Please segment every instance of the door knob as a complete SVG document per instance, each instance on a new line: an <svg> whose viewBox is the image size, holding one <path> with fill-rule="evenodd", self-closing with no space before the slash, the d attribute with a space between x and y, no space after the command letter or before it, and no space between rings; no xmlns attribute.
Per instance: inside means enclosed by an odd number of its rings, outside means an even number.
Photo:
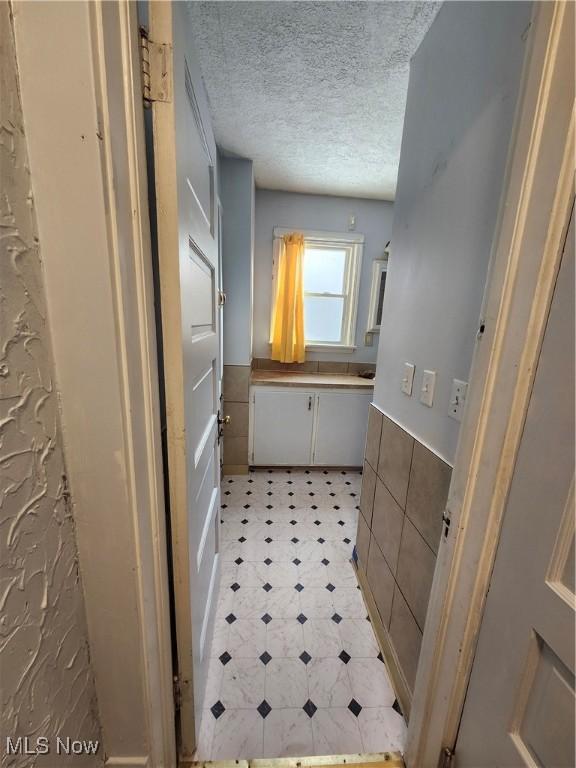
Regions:
<svg viewBox="0 0 576 768"><path fill-rule="evenodd" d="M231 420L231 416L227 415L222 418L218 415L218 423L221 425L226 425L230 424Z"/></svg>

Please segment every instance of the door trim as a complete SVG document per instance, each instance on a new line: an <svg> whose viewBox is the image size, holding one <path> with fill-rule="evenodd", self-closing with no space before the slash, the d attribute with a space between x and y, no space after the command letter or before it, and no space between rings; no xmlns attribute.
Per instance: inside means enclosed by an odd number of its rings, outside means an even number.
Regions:
<svg viewBox="0 0 576 768"><path fill-rule="evenodd" d="M441 541L428 610L408 732L406 766L437 766L442 748L454 749L500 533L501 524L562 252L574 191L574 137L573 52L574 4L557 2L535 4L531 27L531 47L527 57L507 173L482 314L483 327L474 355L467 403L447 506L451 519L450 534Z"/></svg>
<svg viewBox="0 0 576 768"><path fill-rule="evenodd" d="M101 731L101 752L106 765L172 768L176 763L166 539L148 196L136 3L83 2L71 4L15 2L12 6L25 120L62 419L68 477L72 495L79 560Z"/></svg>

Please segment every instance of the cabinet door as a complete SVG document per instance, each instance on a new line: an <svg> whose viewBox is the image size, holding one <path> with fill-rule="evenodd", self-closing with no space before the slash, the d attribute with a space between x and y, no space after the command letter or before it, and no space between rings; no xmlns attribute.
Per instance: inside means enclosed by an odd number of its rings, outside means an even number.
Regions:
<svg viewBox="0 0 576 768"><path fill-rule="evenodd" d="M288 390L282 392L265 390L265 388L255 388L253 402L253 465L310 465L311 456L314 410L314 393Z"/></svg>
<svg viewBox="0 0 576 768"><path fill-rule="evenodd" d="M369 408L373 393L319 393L318 398L318 414L313 463L317 465L361 467L363 460Z"/></svg>

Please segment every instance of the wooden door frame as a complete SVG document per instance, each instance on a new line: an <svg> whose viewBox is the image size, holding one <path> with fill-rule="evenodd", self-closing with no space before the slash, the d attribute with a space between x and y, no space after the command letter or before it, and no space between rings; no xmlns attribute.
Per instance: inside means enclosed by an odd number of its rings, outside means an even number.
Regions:
<svg viewBox="0 0 576 768"><path fill-rule="evenodd" d="M32 182L62 418L68 480L71 492L101 735L101 753L105 766L173 768L176 764L168 578L155 323L138 24L135 2L92 0L74 3L35 3L13 0L15 37Z"/></svg>
<svg viewBox="0 0 576 768"><path fill-rule="evenodd" d="M573 46L574 6L571 2L535 3L530 33L531 39L524 74L483 308L480 336L473 360L468 397L446 510L451 518L448 536L442 539L430 599L414 693L405 758L408 768L436 768L445 750L457 750L457 736L500 533L502 520L560 261L574 190L574 149Z"/></svg>
<svg viewBox="0 0 576 768"><path fill-rule="evenodd" d="M77 534L98 700L108 765L157 767L176 765L171 676L171 651L156 358L144 136L140 106L137 21L134 3L118 3L115 17L101 0L95 3L47 4L40 15L36 4L16 2L15 25L25 119L63 417L71 489L78 508ZM507 496L561 254L567 209L573 194L574 112L565 105L573 73L565 38L572 35L573 4L558 2L538 4L531 33L533 40L523 88L483 315L485 331L475 353L467 405L448 503L452 521L448 538L441 546L429 606L409 728L406 760L409 768L436 766L443 746L454 746ZM94 387L90 380L99 374L89 353L78 359L78 350L95 336L116 385L115 392L102 391L98 408L105 409L113 395L120 410L116 438L130 491L124 504L129 526L118 533L132 579L130 583L138 607L135 621L114 610L114 595L104 593L100 575L110 568L110 555L93 544L101 540L99 512L91 498L100 499L102 447L85 438L85 414L79 414L73 403ZM123 679L135 701L143 700L142 749L126 752L121 730L110 724L116 682L107 669L110 647L98 627L104 612L137 641ZM112 51L120 58L125 79L124 106L126 129L123 136L110 136L109 70ZM71 103L83 105L94 117L94 128L81 152L77 151L76 121L61 125ZM65 311L70 285L88 308L73 324ZM143 466L135 462L137 436L132 425L137 417L144 426L148 448ZM90 232L96 218L95 240L72 262L61 254L77 252L83 225ZM128 157L129 187L121 192L114 174L119 155ZM133 241L133 260L123 261L120 244L127 232ZM94 470L87 474L73 452L81 444L83 460L92 458ZM108 328L101 324L96 307L114 317ZM138 370L144 387L136 393L131 386ZM91 72L90 89L79 77L80 69ZM94 423L99 410L88 402ZM78 205L78 188L88 195ZM69 223L70 215L79 217L73 228ZM82 503L94 513L83 515ZM128 219L119 214L134 211Z"/></svg>

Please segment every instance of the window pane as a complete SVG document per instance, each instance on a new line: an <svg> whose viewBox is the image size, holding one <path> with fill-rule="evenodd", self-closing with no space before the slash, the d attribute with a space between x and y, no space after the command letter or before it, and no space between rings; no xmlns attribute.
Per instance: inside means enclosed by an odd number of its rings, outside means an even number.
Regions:
<svg viewBox="0 0 576 768"><path fill-rule="evenodd" d="M344 298L306 296L304 301L305 319L305 337L307 342L330 342L337 343L341 341L342 323L344 303Z"/></svg>
<svg viewBox="0 0 576 768"><path fill-rule="evenodd" d="M346 260L346 249L330 249L306 246L305 250L304 263L304 292L319 293L335 293L340 294L344 292L344 280Z"/></svg>

